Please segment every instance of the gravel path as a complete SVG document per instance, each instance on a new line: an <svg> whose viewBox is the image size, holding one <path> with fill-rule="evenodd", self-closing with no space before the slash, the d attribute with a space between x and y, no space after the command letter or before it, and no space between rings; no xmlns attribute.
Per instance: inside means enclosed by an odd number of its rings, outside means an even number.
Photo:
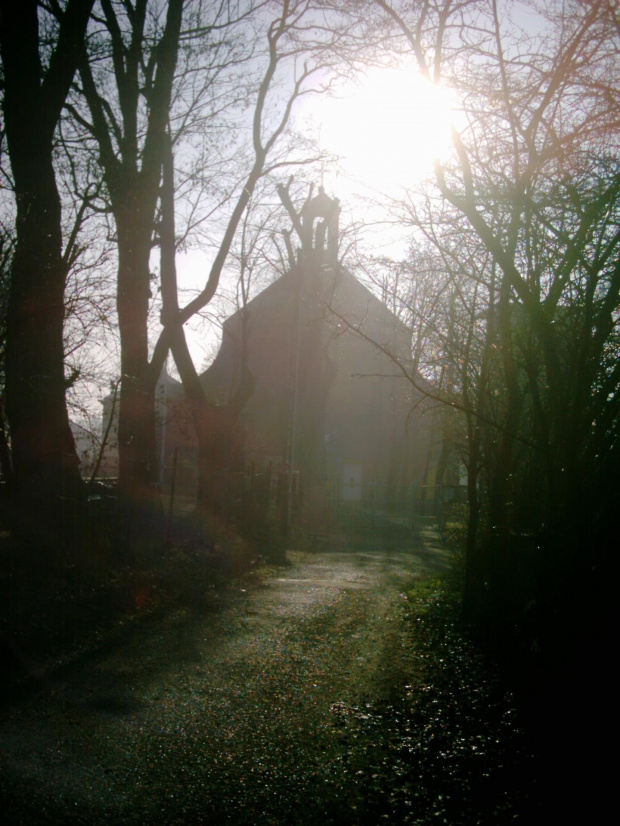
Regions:
<svg viewBox="0 0 620 826"><path fill-rule="evenodd" d="M402 692L413 668L403 617L404 591L420 573L446 565L444 552L426 543L417 553L390 551L293 555L293 564L258 586L233 588L226 605L214 612L179 610L162 619L138 625L123 644L49 673L36 690L17 700L0 718L1 790L5 797L3 822L14 824L74 823L154 824L245 824L290 826L335 823L352 826L363 821L364 798L383 775L375 764L382 754L362 724L376 703L384 702L395 689Z"/></svg>

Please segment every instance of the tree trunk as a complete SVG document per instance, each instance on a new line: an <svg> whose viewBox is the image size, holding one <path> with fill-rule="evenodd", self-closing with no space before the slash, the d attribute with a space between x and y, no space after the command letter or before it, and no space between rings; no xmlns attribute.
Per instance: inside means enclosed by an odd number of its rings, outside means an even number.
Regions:
<svg viewBox="0 0 620 826"><path fill-rule="evenodd" d="M159 372L149 365L148 318L150 291L150 252L156 224L164 138L175 75L184 0L171 0L162 6L144 1L133 5L102 3L104 25L108 31L112 63L108 68L115 81L119 107L117 120L110 114L116 107L105 94L112 90L104 85L100 90L84 51L80 68L84 92L91 114L93 133L98 143L102 165L116 224L119 262L117 288L117 305L121 346L121 393L119 411L119 489L124 520L122 538L126 546L140 544L146 549L158 531L160 506L157 486L155 392ZM151 14L165 13L163 30L155 26L156 37L146 24ZM130 48L124 40L126 28L131 33Z"/></svg>
<svg viewBox="0 0 620 826"><path fill-rule="evenodd" d="M157 526L156 515L159 503L156 452L155 390L156 382L149 370L148 347L149 265L151 226L146 225L140 233L137 229L137 216L128 209L123 215L117 217L119 259L117 301L121 346L121 384L118 439L119 461L119 492L123 515L123 541L128 545L137 543L147 548Z"/></svg>
<svg viewBox="0 0 620 826"><path fill-rule="evenodd" d="M467 470L467 490L468 512L465 552L465 581L463 599L463 615L466 620L476 622L484 612L485 570L484 547L480 541L479 535L481 508L478 486L480 467L481 437L479 425L474 416L469 414L467 419L469 452Z"/></svg>
<svg viewBox="0 0 620 826"><path fill-rule="evenodd" d="M53 170L51 141L38 140L34 134L30 137L31 153L13 152L11 159L17 194L17 246L12 266L7 315L6 376L6 411L10 427L16 504L16 529L27 532L28 540L54 544L62 537L71 541L69 526L82 490L78 459L66 409L63 342L65 266L62 256L61 207ZM32 513L37 515L36 521L29 518ZM34 122L31 131L38 132Z"/></svg>
<svg viewBox="0 0 620 826"><path fill-rule="evenodd" d="M13 175L17 210L16 231L17 243L11 270L7 317L6 373L6 409L10 427L13 459L13 479L18 502L17 515L23 517L16 525L28 535L28 547L59 543L64 547L73 540L75 504L82 490L77 453L69 425L65 394L63 335L64 296L67 268L63 258L60 199L55 178L53 159L53 135L74 75L93 0L68 0L55 43L44 72L39 51L39 6L34 0L17 3L2 3L0 18L0 40L3 68L5 130Z"/></svg>

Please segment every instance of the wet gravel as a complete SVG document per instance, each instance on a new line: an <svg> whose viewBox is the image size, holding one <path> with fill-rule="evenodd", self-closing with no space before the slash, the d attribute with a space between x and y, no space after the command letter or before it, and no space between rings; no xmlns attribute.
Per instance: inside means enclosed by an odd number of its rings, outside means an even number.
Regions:
<svg viewBox="0 0 620 826"><path fill-rule="evenodd" d="M350 553L292 554L293 564L257 585L234 584L222 609L182 608L136 628L120 645L45 672L36 687L3 708L0 718L0 791L3 797L4 822L16 825L57 823L289 825L390 823L415 824L498 824L515 822L532 781L521 772L528 765L510 703L497 689L475 652L458 633L453 602L436 576L450 564L446 551L428 540L413 551L379 550Z"/></svg>

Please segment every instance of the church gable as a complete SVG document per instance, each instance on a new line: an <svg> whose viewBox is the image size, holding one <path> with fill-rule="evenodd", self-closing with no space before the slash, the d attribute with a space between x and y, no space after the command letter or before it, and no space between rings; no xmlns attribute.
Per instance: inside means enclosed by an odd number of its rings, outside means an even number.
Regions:
<svg viewBox="0 0 620 826"><path fill-rule="evenodd" d="M322 192L300 212L303 244L296 265L225 322L221 349L213 364L201 378L213 402L227 404L245 365L253 377L253 391L240 414L239 423L244 432L246 461L257 467L275 463L302 475L308 486L325 484L327 479L340 479L346 468L355 467L361 481L395 476L413 478L420 470L422 446L429 427L408 426L408 418L414 403L414 392L394 359L407 368L411 361L411 332L396 316L348 271L336 263L333 246L339 205ZM323 217L323 229L314 227L315 219Z"/></svg>

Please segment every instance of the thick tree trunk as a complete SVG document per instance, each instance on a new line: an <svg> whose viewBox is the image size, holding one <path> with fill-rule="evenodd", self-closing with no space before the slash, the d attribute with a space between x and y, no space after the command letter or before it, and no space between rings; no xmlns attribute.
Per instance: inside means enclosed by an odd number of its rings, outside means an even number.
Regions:
<svg viewBox="0 0 620 826"><path fill-rule="evenodd" d="M173 340L172 351L191 410L198 447L198 486L195 511L202 517L216 525L226 522L230 505L227 492L221 482L233 471L241 470L243 466L243 433L238 421L239 414L253 390L253 379L246 366L242 365L242 377L232 400L224 407L216 407L207 398L194 367L182 329L171 335Z"/></svg>
<svg viewBox="0 0 620 826"><path fill-rule="evenodd" d="M3 66L4 120L14 182L17 211L16 231L17 245L11 269L7 319L6 374L6 410L10 427L17 515L23 517L17 524L28 535L28 547L35 548L42 543L66 546L73 541L77 500L82 490L77 454L69 424L65 396L63 334L66 264L63 258L60 198L56 184L53 161L53 135L72 80L93 0L70 0L65 7L56 43L44 72L39 51L39 8L35 0L2 4L0 10L0 44Z"/></svg>
<svg viewBox="0 0 620 826"><path fill-rule="evenodd" d="M121 345L121 382L118 441L119 459L119 490L124 518L123 542L148 546L157 527L158 493L158 471L156 459L155 382L149 371L148 346L149 264L151 228L148 224L140 233L136 228L137 222L135 214L125 214L117 218L119 259L117 300Z"/></svg>
<svg viewBox="0 0 620 826"><path fill-rule="evenodd" d="M121 218L117 223L119 227L119 258L117 303L121 344L121 389L118 439L119 443L120 483L122 491L133 494L157 481L157 473L155 461L155 385L149 375L148 343L147 332L149 293L149 274L150 228L139 234L134 230L126 233L121 227L124 222ZM127 220L128 224L133 225L135 221Z"/></svg>
<svg viewBox="0 0 620 826"><path fill-rule="evenodd" d="M51 145L32 146L32 153L25 157L12 156L12 165L18 188L17 246L12 267L7 317L6 373L6 409L10 426L15 490L20 511L27 504L28 512L45 513L51 522L38 518L36 522L42 532L49 530L50 537L63 528L61 523L74 509L73 503L80 494L82 487L77 454L69 423L65 397L63 338L65 267L62 257L61 208L52 165ZM33 526L28 518L23 524Z"/></svg>
<svg viewBox="0 0 620 826"><path fill-rule="evenodd" d="M175 74L184 0L170 0L165 6L165 24L162 32L158 26L149 34L145 23L153 10L146 0L133 7L108 3L102 4L103 18L108 31L113 58L111 67L118 93L119 119L112 124L107 87L100 89L84 53L80 69L84 92L88 103L117 229L119 262L117 290L117 304L121 345L121 394L119 412L119 484L124 520L122 539L125 545L136 542L145 547L157 529L159 506L155 429L155 390L158 377L149 365L148 340L148 314L150 291L149 260L157 215L163 144ZM130 47L124 41L126 26L131 30Z"/></svg>

